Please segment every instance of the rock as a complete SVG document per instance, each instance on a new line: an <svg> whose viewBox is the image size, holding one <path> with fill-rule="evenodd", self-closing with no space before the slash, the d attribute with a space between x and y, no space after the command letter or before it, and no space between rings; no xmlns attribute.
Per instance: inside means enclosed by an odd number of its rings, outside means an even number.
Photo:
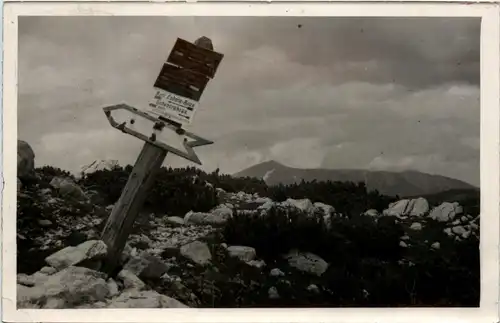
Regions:
<svg viewBox="0 0 500 323"><path fill-rule="evenodd" d="M334 214L335 213L335 209L333 206L319 202L315 202L313 205L315 210L318 211L322 212L324 216L330 216Z"/></svg>
<svg viewBox="0 0 500 323"><path fill-rule="evenodd" d="M19 308L31 307L34 303L38 306L45 306L48 300L52 298L60 298L65 300L67 307L70 307L96 301L104 301L109 292L103 273L80 267L71 266L48 277L46 281L41 285L30 288L18 284L18 295L17 299ZM54 306L58 302L52 301L50 306Z"/></svg>
<svg viewBox="0 0 500 323"><path fill-rule="evenodd" d="M278 268L274 268L270 271L270 275L274 277L278 277L285 276L285 274Z"/></svg>
<svg viewBox="0 0 500 323"><path fill-rule="evenodd" d="M67 307L66 301L62 298L56 297L52 297L47 300L45 304L42 308L45 309L63 309Z"/></svg>
<svg viewBox="0 0 500 323"><path fill-rule="evenodd" d="M110 308L175 308L187 308L188 306L170 297L163 295L151 290L146 291L130 290L129 291L125 291L117 297L111 301L107 307Z"/></svg>
<svg viewBox="0 0 500 323"><path fill-rule="evenodd" d="M169 224L173 226L182 226L186 223L184 223L184 219L176 216L170 216L172 217L167 217L165 220L167 224Z"/></svg>
<svg viewBox="0 0 500 323"><path fill-rule="evenodd" d="M276 287L272 286L274 287L270 287L268 291L268 295L270 299L279 299L280 297L280 296Z"/></svg>
<svg viewBox="0 0 500 323"><path fill-rule="evenodd" d="M110 298L117 296L119 293L119 289L118 285L115 280L111 279L108 279L107 284L109 292L108 297L112 297Z"/></svg>
<svg viewBox="0 0 500 323"><path fill-rule="evenodd" d="M229 219L233 216L233 212L230 208L225 205L219 205L217 208L213 209L210 213L227 221Z"/></svg>
<svg viewBox="0 0 500 323"><path fill-rule="evenodd" d="M314 254L306 252L307 253L302 253L295 250L289 252L285 257L288 261L289 265L301 271L320 276L326 271L328 267L328 263L318 256Z"/></svg>
<svg viewBox="0 0 500 323"><path fill-rule="evenodd" d="M245 246L229 246L227 249L229 256L238 258L242 261L247 262L254 260L256 257L256 251L254 248Z"/></svg>
<svg viewBox="0 0 500 323"><path fill-rule="evenodd" d="M29 287L33 287L35 284L35 280L32 276L24 274L20 273L22 274L17 274L17 284L18 284Z"/></svg>
<svg viewBox="0 0 500 323"><path fill-rule="evenodd" d="M467 230L462 226L455 226L451 228L452 232L458 235L462 235L461 236L467 233Z"/></svg>
<svg viewBox="0 0 500 323"><path fill-rule="evenodd" d="M228 219L226 218L221 217L217 215L209 213L195 212L190 211L185 215L184 220L185 223L188 224L203 225L222 226L226 223Z"/></svg>
<svg viewBox="0 0 500 323"><path fill-rule="evenodd" d="M50 220L46 219L40 219L37 221L38 223L41 227L47 227L52 225L52 222Z"/></svg>
<svg viewBox="0 0 500 323"><path fill-rule="evenodd" d="M266 264L264 260L252 260L245 263L248 264L250 266L260 269L266 266Z"/></svg>
<svg viewBox="0 0 500 323"><path fill-rule="evenodd" d="M375 209L371 209L367 210L364 214L366 216L368 216L375 217L379 215L378 211Z"/></svg>
<svg viewBox="0 0 500 323"><path fill-rule="evenodd" d="M421 216L429 211L429 205L426 199L422 198L418 198L416 199L403 199L399 201L389 204L388 209L384 210L383 214L387 216L405 217L410 216Z"/></svg>
<svg viewBox="0 0 500 323"><path fill-rule="evenodd" d="M98 260L102 259L106 256L107 252L107 248L106 244L102 241L98 240L90 240L75 247L67 247L53 254L45 259L46 263L58 270L61 270L70 266L76 265L84 261L93 260Z"/></svg>
<svg viewBox="0 0 500 323"><path fill-rule="evenodd" d="M410 227L411 230L419 231L422 230L422 224L418 222L414 222Z"/></svg>
<svg viewBox="0 0 500 323"><path fill-rule="evenodd" d="M18 140L17 145L17 176L21 178L34 172L35 164L35 155L33 150L30 145L26 142L22 140Z"/></svg>
<svg viewBox="0 0 500 323"><path fill-rule="evenodd" d="M126 289L130 289L141 290L145 288L146 287L145 283L141 280L134 274L128 270L124 269L122 269L118 274L117 278L118 278L122 281L125 288Z"/></svg>
<svg viewBox="0 0 500 323"><path fill-rule="evenodd" d="M66 197L73 198L86 201L87 197L81 188L69 178L59 177L56 176L51 180L50 185L57 189L61 195L61 196Z"/></svg>
<svg viewBox="0 0 500 323"><path fill-rule="evenodd" d="M431 246L432 249L440 249L440 243L438 242L434 242Z"/></svg>
<svg viewBox="0 0 500 323"><path fill-rule="evenodd" d="M404 241L400 241L399 246L405 248L409 247L408 246Z"/></svg>
<svg viewBox="0 0 500 323"><path fill-rule="evenodd" d="M159 279L168 271L169 267L160 259L146 252L142 252L139 256L135 256L130 258L123 268L124 269L128 270L137 276L142 279Z"/></svg>
<svg viewBox="0 0 500 323"><path fill-rule="evenodd" d="M452 203L448 202L445 202L440 205L434 208L431 212L429 216L430 218L439 222L446 222L451 221L456 217L454 216L459 215L463 213L463 208L456 202Z"/></svg>
<svg viewBox="0 0 500 323"><path fill-rule="evenodd" d="M402 236L400 239L403 240L408 240L411 238L407 235Z"/></svg>
<svg viewBox="0 0 500 323"><path fill-rule="evenodd" d="M442 231L450 237L453 235L451 228L446 228Z"/></svg>
<svg viewBox="0 0 500 323"><path fill-rule="evenodd" d="M313 293L318 294L320 293L320 290L317 285L313 284L310 284L307 288L308 291Z"/></svg>
<svg viewBox="0 0 500 323"><path fill-rule="evenodd" d="M313 214L315 210L313 203L308 199L297 199L299 200L289 198L284 202L281 203L282 206L287 206L298 209L299 210L307 214Z"/></svg>
<svg viewBox="0 0 500 323"><path fill-rule="evenodd" d="M212 261L212 256L207 244L203 242L198 241L194 241L184 245L180 249L180 254L191 261L199 265L203 266L208 264Z"/></svg>

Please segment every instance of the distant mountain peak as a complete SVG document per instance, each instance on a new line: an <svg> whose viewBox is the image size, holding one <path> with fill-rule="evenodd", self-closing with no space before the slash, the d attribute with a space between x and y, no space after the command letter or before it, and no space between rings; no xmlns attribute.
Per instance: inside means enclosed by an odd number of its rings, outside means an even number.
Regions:
<svg viewBox="0 0 500 323"><path fill-rule="evenodd" d="M91 173L100 170L112 169L114 167L119 165L118 160L96 160L91 163L82 167L81 170L82 173Z"/></svg>
<svg viewBox="0 0 500 323"><path fill-rule="evenodd" d="M440 175L429 174L413 170L390 171L384 170L349 169L299 168L289 167L274 160L270 160L253 166L232 175L236 177L250 177L259 178L265 181L268 185L287 184L299 183L301 181L311 181L315 180L319 181L364 182L369 190L377 189L380 193L389 195L412 196L431 194L456 189L474 189L475 187L469 184L459 180Z"/></svg>

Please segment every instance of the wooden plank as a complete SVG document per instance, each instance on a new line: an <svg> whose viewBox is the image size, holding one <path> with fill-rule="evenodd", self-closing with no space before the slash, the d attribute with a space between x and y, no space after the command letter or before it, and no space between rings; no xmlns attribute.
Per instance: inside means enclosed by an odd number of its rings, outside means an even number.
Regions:
<svg viewBox="0 0 500 323"><path fill-rule="evenodd" d="M204 75L191 70L186 69L182 68L166 63L165 63L162 68L159 74L158 78L163 78L167 81L176 83L183 86L196 88L198 90L203 91L209 81L208 77ZM169 89L164 89L167 91Z"/></svg>
<svg viewBox="0 0 500 323"><path fill-rule="evenodd" d="M166 156L167 151L146 142L143 147L137 159L133 169L118 201L113 208L111 213L103 230L101 238L108 247L108 256L103 265L103 271L110 275L113 273L118 264L124 248L127 239L131 231L136 218L147 196L148 191L154 182L155 177L163 162Z"/></svg>
<svg viewBox="0 0 500 323"><path fill-rule="evenodd" d="M187 86L180 85L176 83L161 77L159 77L154 84L154 87L159 88L164 90L187 98L192 100L199 101L200 98L203 92L199 90L194 89Z"/></svg>
<svg viewBox="0 0 500 323"><path fill-rule="evenodd" d="M218 67L224 55L195 45L182 39L178 38L167 60L167 62L199 73L205 75L210 78L214 77Z"/></svg>

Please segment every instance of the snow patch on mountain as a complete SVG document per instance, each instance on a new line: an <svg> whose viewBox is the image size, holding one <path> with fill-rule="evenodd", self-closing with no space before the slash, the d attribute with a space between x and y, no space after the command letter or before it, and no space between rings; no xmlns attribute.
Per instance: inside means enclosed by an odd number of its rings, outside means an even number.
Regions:
<svg viewBox="0 0 500 323"><path fill-rule="evenodd" d="M275 170L274 168L272 169L271 170L266 172L262 178L266 183L272 173L276 171Z"/></svg>
<svg viewBox="0 0 500 323"><path fill-rule="evenodd" d="M119 165L119 164L118 160L95 160L95 161L81 168L81 172L82 174L86 174L94 172L100 170L109 170Z"/></svg>

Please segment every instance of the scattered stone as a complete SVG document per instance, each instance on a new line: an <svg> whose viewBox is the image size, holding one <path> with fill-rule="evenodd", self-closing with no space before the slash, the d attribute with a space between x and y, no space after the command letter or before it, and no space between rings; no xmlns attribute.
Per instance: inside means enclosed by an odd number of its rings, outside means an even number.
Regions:
<svg viewBox="0 0 500 323"><path fill-rule="evenodd" d="M229 256L238 258L239 259L244 262L248 262L254 260L256 257L256 251L254 248L245 246L231 246L227 248L229 255Z"/></svg>
<svg viewBox="0 0 500 323"><path fill-rule="evenodd" d="M107 252L107 248L106 244L102 241L98 240L90 240L75 247L67 247L53 254L45 259L46 263L58 270L61 270L70 266L76 265L86 260L95 260L102 259L106 256Z"/></svg>
<svg viewBox="0 0 500 323"><path fill-rule="evenodd" d="M405 248L409 247L408 246L407 243L403 242L405 241L400 241L399 246Z"/></svg>
<svg viewBox="0 0 500 323"><path fill-rule="evenodd" d="M42 227L47 227L52 225L52 221L51 221L47 219L40 219L39 221L38 219L38 224Z"/></svg>
<svg viewBox="0 0 500 323"><path fill-rule="evenodd" d="M171 225L174 226L182 226L186 223L184 223L184 219L176 216L171 216L173 217L168 217L165 219L166 223Z"/></svg>
<svg viewBox="0 0 500 323"><path fill-rule="evenodd" d="M274 268L270 271L270 275L274 277L286 276L285 275L279 268Z"/></svg>
<svg viewBox="0 0 500 323"><path fill-rule="evenodd" d="M134 274L128 270L124 269L119 272L119 273L117 277L122 281L125 288L126 289L130 289L141 290L145 288L146 287L145 283L141 280Z"/></svg>
<svg viewBox="0 0 500 323"><path fill-rule="evenodd" d="M290 251L285 257L288 261L289 265L301 271L309 273L320 276L326 271L328 267L328 263L318 256L314 254L308 252L304 253L294 250Z"/></svg>
<svg viewBox="0 0 500 323"><path fill-rule="evenodd" d="M313 284L310 284L307 288L308 291L313 293L318 294L320 293L320 290L317 285Z"/></svg>
<svg viewBox="0 0 500 323"><path fill-rule="evenodd" d="M432 249L436 249L436 250L440 249L440 243L438 242L434 242L431 246Z"/></svg>
<svg viewBox="0 0 500 323"><path fill-rule="evenodd" d="M199 241L195 241L184 245L180 249L180 254L191 261L199 265L203 266L208 264L212 261L212 256L207 244Z"/></svg>
<svg viewBox="0 0 500 323"><path fill-rule="evenodd" d="M410 227L410 229L417 231L423 230L421 229L423 228L421 223L417 222L414 222Z"/></svg>
<svg viewBox="0 0 500 323"><path fill-rule="evenodd" d="M264 260L252 260L245 263L253 267L260 269L266 266L266 264Z"/></svg>
<svg viewBox="0 0 500 323"><path fill-rule="evenodd" d="M269 288L268 293L270 299L279 299L280 297L280 296L276 287L275 288L274 286Z"/></svg>

